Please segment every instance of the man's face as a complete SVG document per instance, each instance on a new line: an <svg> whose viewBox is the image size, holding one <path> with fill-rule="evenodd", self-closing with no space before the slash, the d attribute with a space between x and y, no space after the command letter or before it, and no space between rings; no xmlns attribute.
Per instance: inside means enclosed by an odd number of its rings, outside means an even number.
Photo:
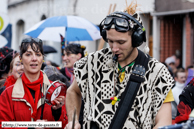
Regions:
<svg viewBox="0 0 194 129"><path fill-rule="evenodd" d="M107 37L109 45L112 50L113 54L118 54L118 61L121 65L121 63L126 63L126 65L129 63L128 60L130 56L130 54L133 49L131 39L131 35L129 35L129 32L119 32L114 29L109 29L111 30L107 30Z"/></svg>
<svg viewBox="0 0 194 129"><path fill-rule="evenodd" d="M185 83L186 79L186 73L184 72L178 72L177 75L177 77L175 77L175 81L176 81L182 84L183 83Z"/></svg>

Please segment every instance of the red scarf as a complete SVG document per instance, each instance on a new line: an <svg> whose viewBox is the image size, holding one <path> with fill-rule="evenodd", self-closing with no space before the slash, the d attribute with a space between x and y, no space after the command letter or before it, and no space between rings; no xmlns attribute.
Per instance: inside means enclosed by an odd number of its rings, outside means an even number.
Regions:
<svg viewBox="0 0 194 129"><path fill-rule="evenodd" d="M73 68L65 68L66 75L70 78L70 83L71 85L75 77L74 76L74 72L73 74L74 70Z"/></svg>
<svg viewBox="0 0 194 129"><path fill-rule="evenodd" d="M5 87L6 85L6 88L14 84L15 84L16 80L12 74L11 76L9 76L7 77L5 82L4 85Z"/></svg>
<svg viewBox="0 0 194 129"><path fill-rule="evenodd" d="M37 114L37 107L38 101L40 97L40 83L42 87L43 81L43 74L41 71L40 74L39 79L33 82L30 82L26 76L25 73L23 74L21 78L22 78L23 82L23 83L25 94L27 97L27 99L31 105L33 110L33 114L30 116L35 119ZM33 89L31 90L35 91L35 102L31 94L29 89Z"/></svg>

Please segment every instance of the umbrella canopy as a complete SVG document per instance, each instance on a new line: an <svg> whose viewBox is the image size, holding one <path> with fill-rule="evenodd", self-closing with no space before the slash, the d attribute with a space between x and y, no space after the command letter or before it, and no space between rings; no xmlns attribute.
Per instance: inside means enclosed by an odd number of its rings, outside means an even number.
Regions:
<svg viewBox="0 0 194 129"><path fill-rule="evenodd" d="M101 38L100 34L99 27L95 25L89 21L81 17L75 16L56 16L54 17L48 18L38 23L25 32L25 34L35 38L39 38L43 40L48 40L52 41L61 42L60 33L64 38L65 36L65 41L75 41L92 40L96 40Z"/></svg>
<svg viewBox="0 0 194 129"><path fill-rule="evenodd" d="M57 50L56 49L52 47L47 45L43 45L43 48L44 54L53 53L57 53Z"/></svg>

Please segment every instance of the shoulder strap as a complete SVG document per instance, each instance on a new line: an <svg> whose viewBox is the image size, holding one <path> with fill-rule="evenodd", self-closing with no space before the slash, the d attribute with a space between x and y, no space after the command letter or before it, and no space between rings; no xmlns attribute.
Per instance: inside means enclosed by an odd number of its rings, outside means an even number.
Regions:
<svg viewBox="0 0 194 129"><path fill-rule="evenodd" d="M132 73L128 82L125 90L121 97L121 102L120 100L119 105L111 123L109 129L122 129L131 109L131 107L133 103L140 86L143 81L144 83L145 78L144 77L145 73L148 68L149 55L145 55L142 51L138 50L138 57L136 58L134 66L132 70Z"/></svg>

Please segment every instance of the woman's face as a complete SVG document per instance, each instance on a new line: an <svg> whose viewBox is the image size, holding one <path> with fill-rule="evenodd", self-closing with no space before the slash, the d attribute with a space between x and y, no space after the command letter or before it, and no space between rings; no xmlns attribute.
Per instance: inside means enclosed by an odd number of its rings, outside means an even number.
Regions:
<svg viewBox="0 0 194 129"><path fill-rule="evenodd" d="M21 60L22 58L23 67L24 65L24 70L25 74L31 75L34 74L32 75L36 74L39 74L43 61L43 56L41 52L40 51L36 52L32 50L31 46L30 45L25 53L23 53Z"/></svg>
<svg viewBox="0 0 194 129"><path fill-rule="evenodd" d="M73 68L74 63L81 58L81 54L73 54L69 52L64 51L63 61L65 65L63 66L69 68Z"/></svg>
<svg viewBox="0 0 194 129"><path fill-rule="evenodd" d="M23 72L23 64L20 62L19 55L18 56L14 58L13 64L13 68L11 74L15 77L13 78L18 79Z"/></svg>

